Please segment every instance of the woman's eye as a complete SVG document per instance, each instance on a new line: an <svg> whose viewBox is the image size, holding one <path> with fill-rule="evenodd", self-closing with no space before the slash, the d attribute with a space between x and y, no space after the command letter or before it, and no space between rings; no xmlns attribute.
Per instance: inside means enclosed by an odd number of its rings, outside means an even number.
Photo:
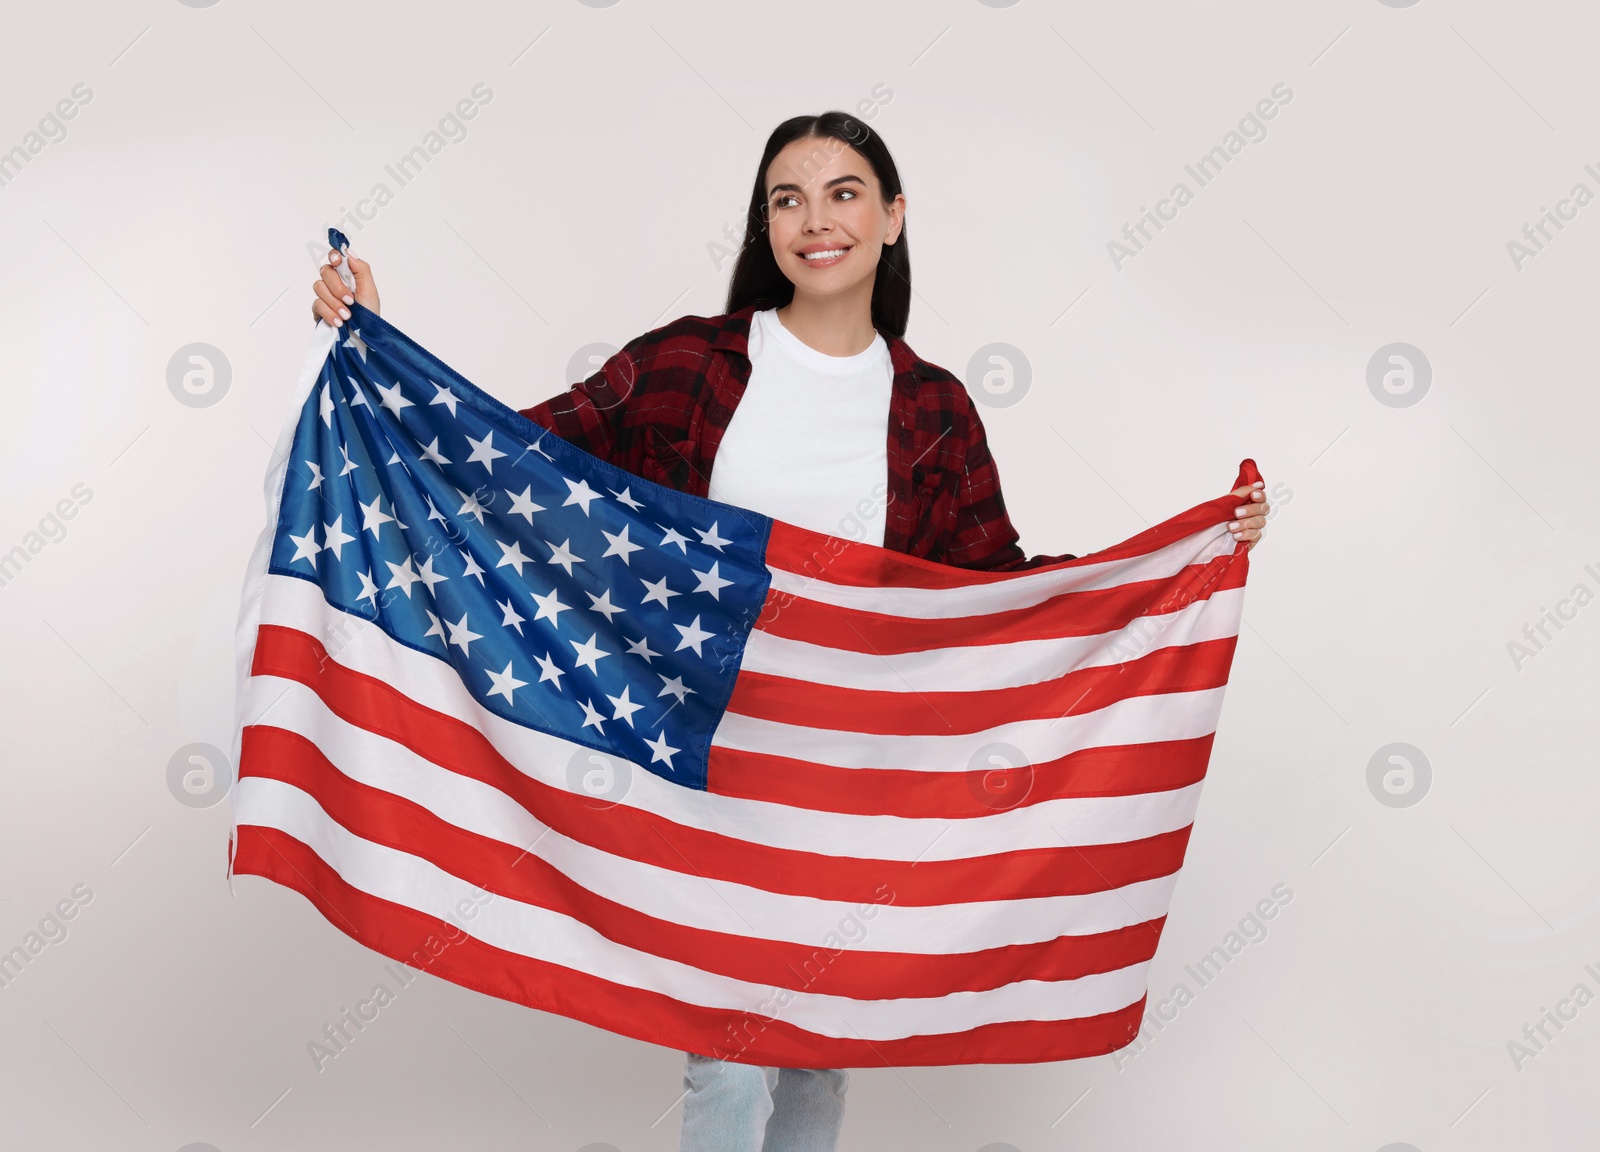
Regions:
<svg viewBox="0 0 1600 1152"><path fill-rule="evenodd" d="M846 189L840 189L840 196L848 196L853 199L855 196L854 190Z"/></svg>

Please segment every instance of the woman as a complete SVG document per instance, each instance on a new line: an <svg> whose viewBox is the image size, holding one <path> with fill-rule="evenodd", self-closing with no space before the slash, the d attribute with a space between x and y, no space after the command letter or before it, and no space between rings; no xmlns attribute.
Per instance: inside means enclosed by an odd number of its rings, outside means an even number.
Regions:
<svg viewBox="0 0 1600 1152"><path fill-rule="evenodd" d="M721 317L682 317L629 343L591 377L523 414L584 450L664 485L755 510L790 523L961 567L990 570L1021 570L1073 558L1069 554L1026 556L1007 515L981 421L959 379L920 358L903 341L911 294L904 197L891 153L869 126L842 111L787 120L771 134L758 167L748 211L747 230ZM835 1147L843 1115L846 1071L771 1068L690 1053L686 1064L682 1152L827 1152ZM379 299L367 263L352 256L353 297L338 277L334 251L315 286L315 314L337 328L354 300L377 312ZM1253 548L1270 510L1259 484L1233 493L1243 501L1229 530Z"/></svg>

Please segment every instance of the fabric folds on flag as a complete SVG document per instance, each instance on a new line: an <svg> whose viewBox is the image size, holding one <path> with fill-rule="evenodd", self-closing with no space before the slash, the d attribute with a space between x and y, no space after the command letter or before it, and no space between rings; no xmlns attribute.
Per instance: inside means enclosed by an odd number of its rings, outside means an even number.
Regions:
<svg viewBox="0 0 1600 1152"><path fill-rule="evenodd" d="M658 1044L754 1064L827 1067L1050 1061L1110 1053L1140 1028L1148 975L1192 828L1240 624L1248 557L1226 528L1238 500L1218 496L1098 554L1019 574L965 571L797 528L732 506L662 488L577 450L480 390L372 312L357 306L344 329L320 327L267 480L268 520L249 573L239 625L240 695L231 873L259 875L303 894L334 926L373 950L474 990ZM1235 485L1260 478L1246 459Z"/></svg>

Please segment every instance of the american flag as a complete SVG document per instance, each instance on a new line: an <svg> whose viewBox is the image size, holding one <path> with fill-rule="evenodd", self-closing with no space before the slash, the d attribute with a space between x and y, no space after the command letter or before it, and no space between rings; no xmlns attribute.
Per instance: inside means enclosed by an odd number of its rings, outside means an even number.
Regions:
<svg viewBox="0 0 1600 1152"><path fill-rule="evenodd" d="M1129 1043L1141 1026L1148 975L1194 819L1239 627L1248 559L1226 528L1237 499L1219 496L1094 556L1017 574L964 571L820 534L649 483L573 448L478 389L378 316L358 306L344 329L320 328L267 481L269 521L253 560L240 619L240 697L231 873L260 875L303 894L332 924L372 949L472 989L654 1043L745 1062L806 1068L1046 1061L1105 1054ZM1247 459L1236 483L1259 478Z"/></svg>

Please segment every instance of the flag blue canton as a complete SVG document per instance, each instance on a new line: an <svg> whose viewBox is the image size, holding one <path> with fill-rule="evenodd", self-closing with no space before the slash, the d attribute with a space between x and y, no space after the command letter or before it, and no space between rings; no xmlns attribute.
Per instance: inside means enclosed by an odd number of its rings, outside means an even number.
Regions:
<svg viewBox="0 0 1600 1152"><path fill-rule="evenodd" d="M686 786L704 788L710 738L729 698L750 630L771 582L763 558L771 520L756 513L661 487L582 452L485 393L359 304L338 337L298 418L276 525L270 572L316 582L330 605L376 624L397 641L448 662L479 705L507 719L619 757Z"/></svg>

